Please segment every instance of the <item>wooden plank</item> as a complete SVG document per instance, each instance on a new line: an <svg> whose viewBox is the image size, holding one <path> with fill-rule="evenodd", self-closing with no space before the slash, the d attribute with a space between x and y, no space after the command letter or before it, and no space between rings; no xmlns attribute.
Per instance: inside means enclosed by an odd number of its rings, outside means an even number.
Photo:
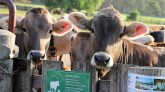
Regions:
<svg viewBox="0 0 165 92"><path fill-rule="evenodd" d="M112 71L111 82L110 86L111 92L127 92L127 85L128 71L130 68L131 67L135 66L136 65L126 64L114 64L114 66L112 68L111 73Z"/></svg>
<svg viewBox="0 0 165 92"><path fill-rule="evenodd" d="M74 71L84 72L88 72L91 73L91 92L96 92L96 80L98 80L98 78L96 68L91 66L90 63L91 62L85 61L75 61L71 63L71 70Z"/></svg>
<svg viewBox="0 0 165 92"><path fill-rule="evenodd" d="M31 92L31 77L32 75L30 66L31 64L31 60L22 59L16 58L18 59L14 59L14 69L15 67L14 71L17 71L19 69L20 70L17 74L13 76L13 92Z"/></svg>
<svg viewBox="0 0 165 92"><path fill-rule="evenodd" d="M9 60L0 60L0 92L12 92L12 75L11 75L13 71L13 60L11 59L7 59Z"/></svg>
<svg viewBox="0 0 165 92"><path fill-rule="evenodd" d="M97 92L112 92L110 88L111 84L110 86L111 82L110 80L100 80L98 81L97 82Z"/></svg>
<svg viewBox="0 0 165 92"><path fill-rule="evenodd" d="M34 89L42 88L41 87L42 81L41 77L42 79L42 75L33 75L32 80L32 84Z"/></svg>
<svg viewBox="0 0 165 92"><path fill-rule="evenodd" d="M161 67L131 67L129 71L131 73L140 74L141 75L154 76L165 76L165 68Z"/></svg>
<svg viewBox="0 0 165 92"><path fill-rule="evenodd" d="M53 61L47 60L43 60L42 63L42 74L43 74L47 71L45 70L51 69L62 70L63 68L63 62L59 61ZM43 75L42 79L41 90L41 92L45 92L44 87L44 83L45 79Z"/></svg>

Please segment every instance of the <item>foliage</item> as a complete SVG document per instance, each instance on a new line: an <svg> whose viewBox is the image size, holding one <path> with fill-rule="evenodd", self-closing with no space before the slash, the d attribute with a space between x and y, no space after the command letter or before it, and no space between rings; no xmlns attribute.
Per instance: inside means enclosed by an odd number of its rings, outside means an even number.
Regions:
<svg viewBox="0 0 165 92"><path fill-rule="evenodd" d="M73 10L73 9L80 10L86 10L88 12L92 12L99 9L102 4L102 2L105 0L44 0L44 3L46 6L47 7L50 9L56 8L60 8L62 11L69 12Z"/></svg>
<svg viewBox="0 0 165 92"><path fill-rule="evenodd" d="M121 12L124 13L130 13L128 12L133 11L137 9L140 13L140 14L148 16L154 16L161 17L165 17L165 13L164 8L165 10L165 0L106 0L104 1L109 3L102 3L104 4L108 4L106 5L101 5L103 6L107 6L111 4L112 5Z"/></svg>
<svg viewBox="0 0 165 92"><path fill-rule="evenodd" d="M137 20L140 14L139 11L135 10L137 11L134 11L128 14L130 15L127 16L127 20Z"/></svg>
<svg viewBox="0 0 165 92"><path fill-rule="evenodd" d="M160 6L158 2L154 0L151 0L147 6L146 9L150 10L149 11L145 11L150 15L156 16L160 14L161 10Z"/></svg>

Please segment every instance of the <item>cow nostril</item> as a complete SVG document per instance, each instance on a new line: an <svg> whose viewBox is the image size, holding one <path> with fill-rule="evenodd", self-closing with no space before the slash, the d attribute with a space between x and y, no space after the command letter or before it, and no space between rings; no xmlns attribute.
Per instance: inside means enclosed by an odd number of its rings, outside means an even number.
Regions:
<svg viewBox="0 0 165 92"><path fill-rule="evenodd" d="M97 55L95 55L94 58L96 62L100 60L100 57Z"/></svg>
<svg viewBox="0 0 165 92"><path fill-rule="evenodd" d="M104 61L104 64L108 64L108 63L110 59L109 57L108 59Z"/></svg>
<svg viewBox="0 0 165 92"><path fill-rule="evenodd" d="M45 53L42 57L41 55L41 58L45 58Z"/></svg>

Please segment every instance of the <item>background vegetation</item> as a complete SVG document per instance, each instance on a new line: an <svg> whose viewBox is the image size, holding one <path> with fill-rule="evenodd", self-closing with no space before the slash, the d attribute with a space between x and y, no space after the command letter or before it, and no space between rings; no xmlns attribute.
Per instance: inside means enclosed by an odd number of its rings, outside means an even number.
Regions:
<svg viewBox="0 0 165 92"><path fill-rule="evenodd" d="M25 12L31 8L38 7L45 7L50 10L51 13L54 14L55 17L59 18L61 13L66 12L68 13L72 11L79 11L84 13L89 16L93 15L99 10L105 7L112 5L121 12L123 17L126 21L127 23L131 23L133 21L140 21L149 24L165 24L165 0L14 0L14 1L16 4L18 10L17 13L22 16L23 15L25 15ZM8 12L7 9L1 9L4 7L0 8L0 13L6 13Z"/></svg>

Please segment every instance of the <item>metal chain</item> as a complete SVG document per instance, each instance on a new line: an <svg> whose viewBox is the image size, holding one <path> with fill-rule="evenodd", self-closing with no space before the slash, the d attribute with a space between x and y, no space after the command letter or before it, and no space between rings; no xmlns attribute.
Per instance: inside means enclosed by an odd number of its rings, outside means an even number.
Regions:
<svg viewBox="0 0 165 92"><path fill-rule="evenodd" d="M18 67L17 70L16 70L11 73L9 73L9 72L5 70L0 67L0 71L4 74L5 74L11 77L14 75L18 74L18 73L21 69L23 67Z"/></svg>
<svg viewBox="0 0 165 92"><path fill-rule="evenodd" d="M12 77L12 73L9 73L9 72L5 70L0 67L0 71L4 74L9 75L11 77Z"/></svg>

